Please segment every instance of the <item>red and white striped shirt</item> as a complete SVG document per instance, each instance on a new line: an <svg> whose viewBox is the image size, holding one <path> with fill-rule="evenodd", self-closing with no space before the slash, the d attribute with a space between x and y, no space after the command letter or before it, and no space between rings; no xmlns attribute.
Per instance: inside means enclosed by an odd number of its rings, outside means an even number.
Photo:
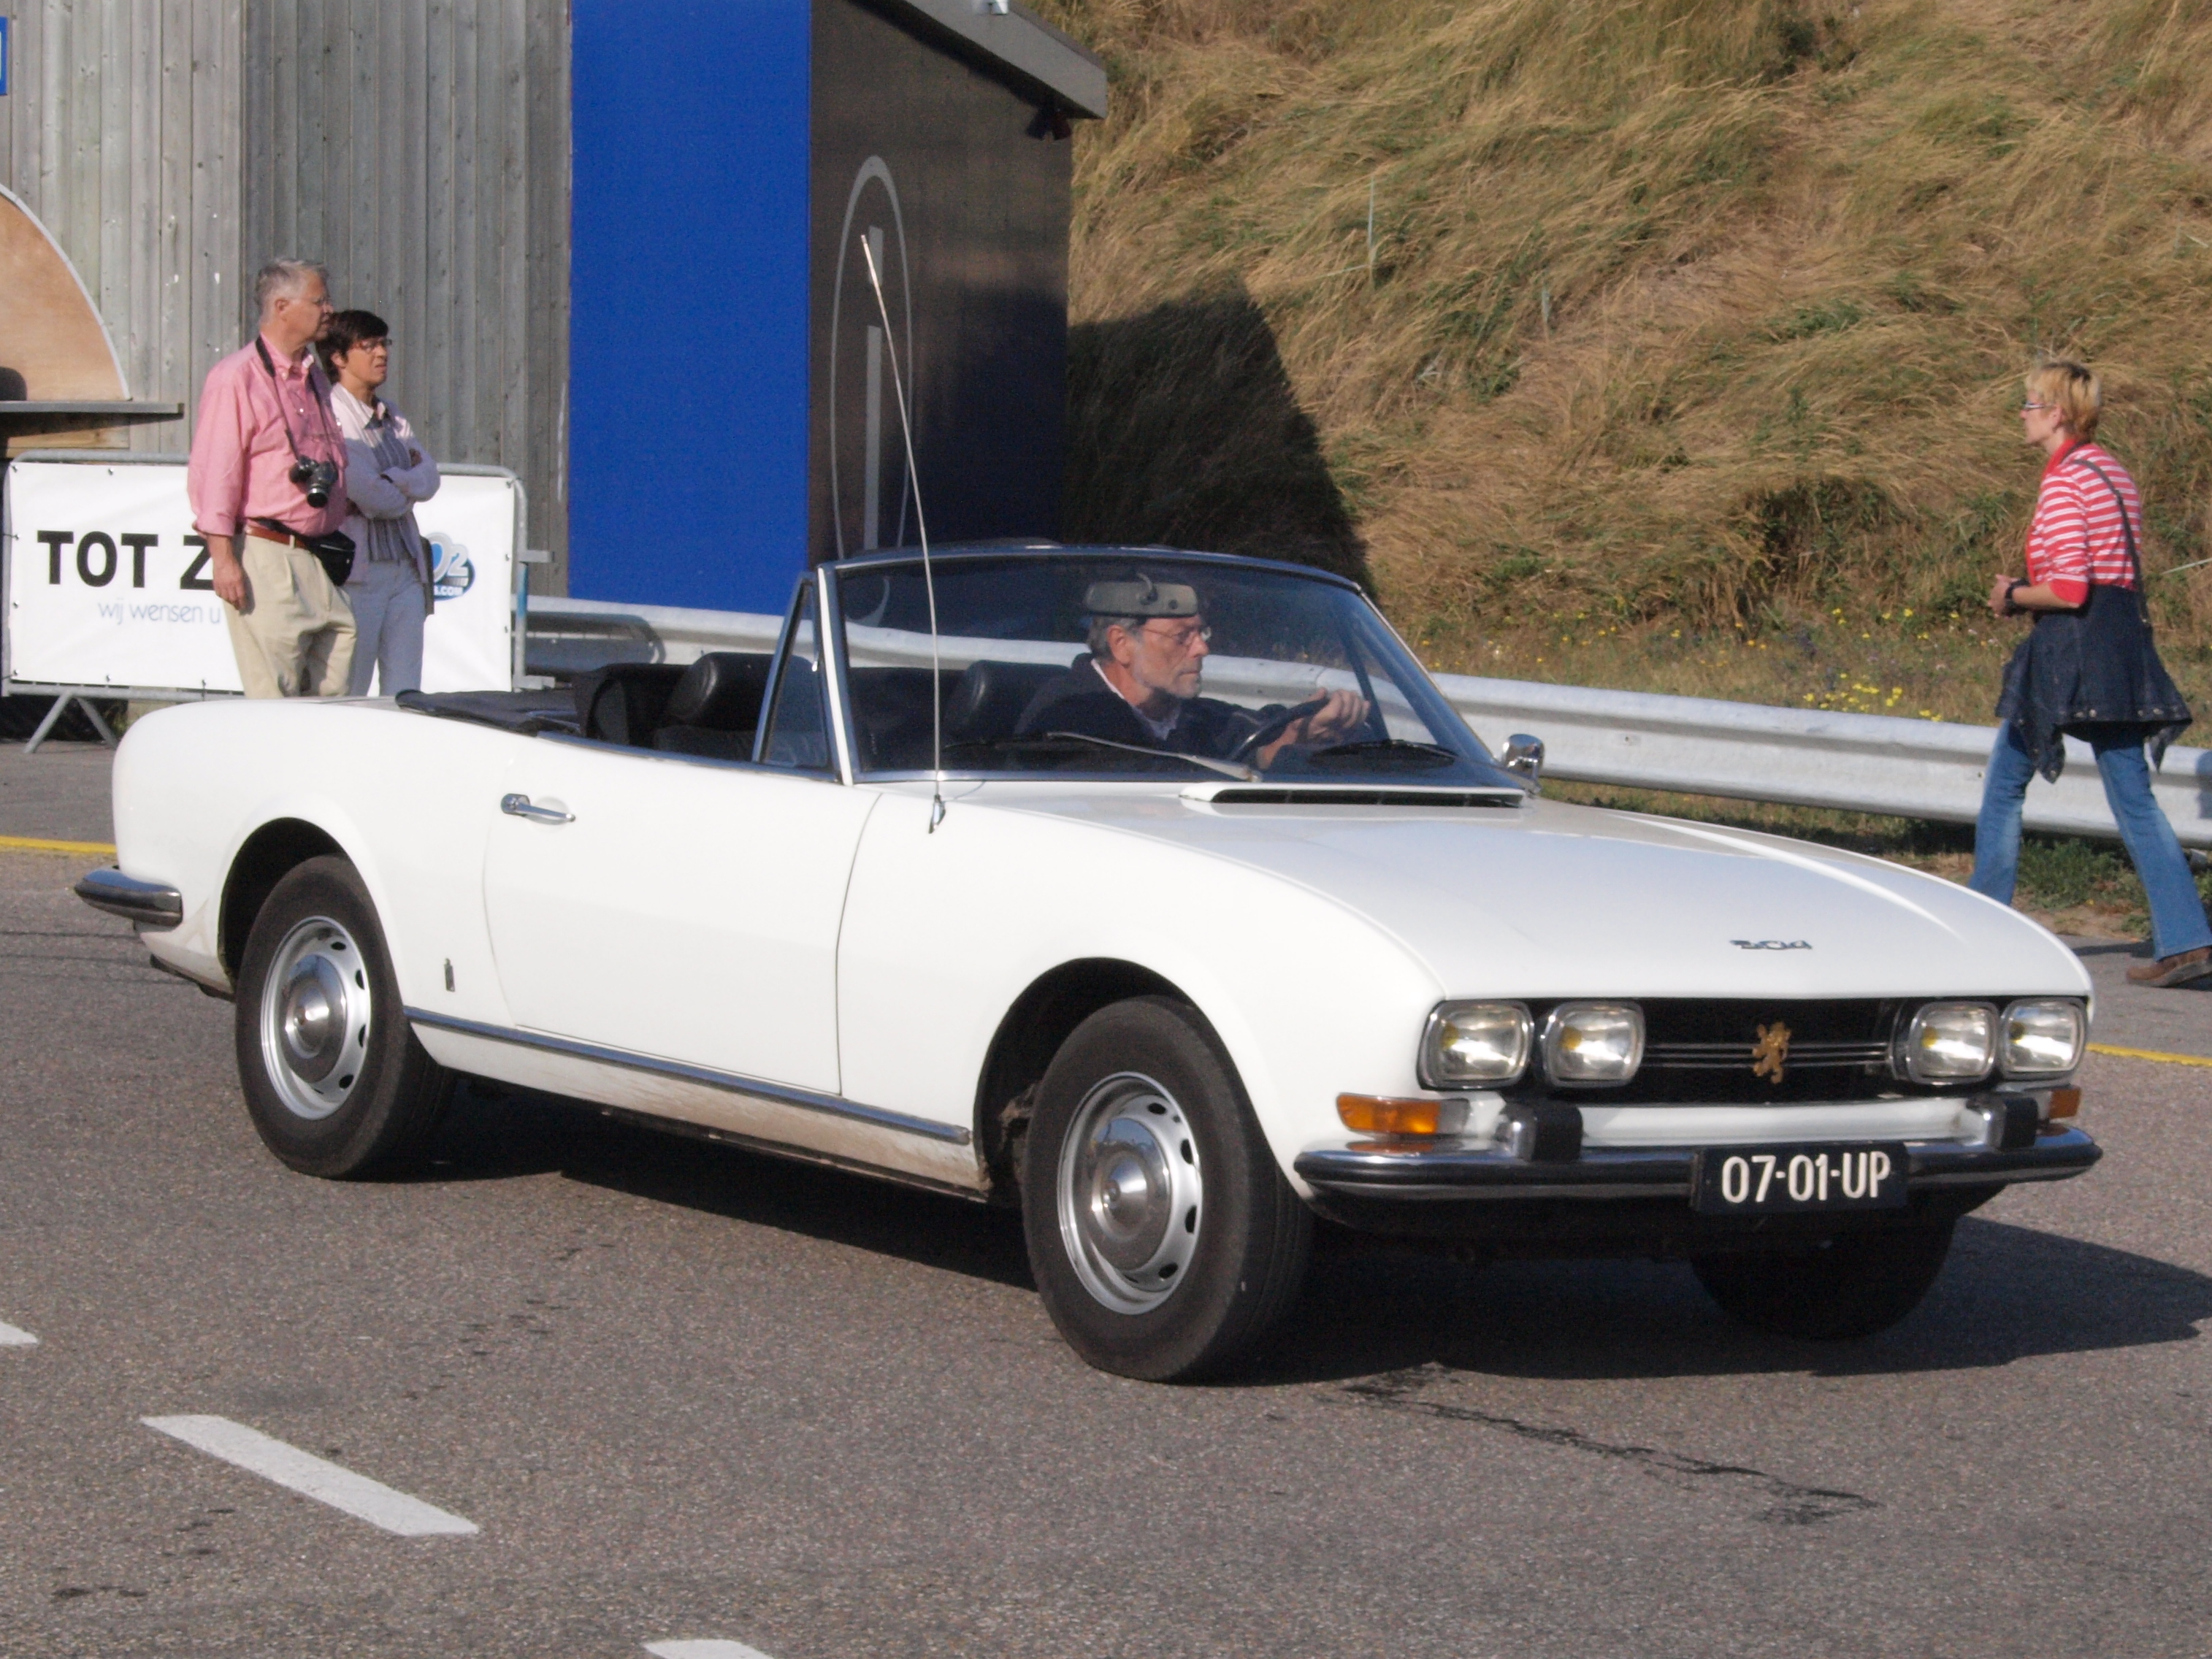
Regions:
<svg viewBox="0 0 2212 1659"><path fill-rule="evenodd" d="M2026 561L2028 581L2048 586L2057 598L2072 607L2086 602L2090 585L2133 588L2135 581L2121 517L2122 499L2139 550L2142 539L2141 501L2133 479L2109 453L2094 443L2078 443L2060 451L2045 467L2027 541Z"/></svg>

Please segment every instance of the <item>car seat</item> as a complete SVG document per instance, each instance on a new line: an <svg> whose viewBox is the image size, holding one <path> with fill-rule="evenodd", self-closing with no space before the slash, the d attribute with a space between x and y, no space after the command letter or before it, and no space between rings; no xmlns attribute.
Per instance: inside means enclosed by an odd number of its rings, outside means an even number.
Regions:
<svg viewBox="0 0 2212 1659"><path fill-rule="evenodd" d="M1043 687L1064 675L1073 665L979 659L969 665L947 696L944 719L947 740L974 742L1007 738L1014 735L1020 716ZM1073 659L1077 665L1087 659L1080 654Z"/></svg>
<svg viewBox="0 0 2212 1659"><path fill-rule="evenodd" d="M610 664L576 677L573 688L579 728L586 738L625 745L648 746L654 729L661 723L669 698L686 671L682 665L629 662Z"/></svg>
<svg viewBox="0 0 2212 1659"><path fill-rule="evenodd" d="M750 760L772 657L768 653L710 652L685 667L666 702L660 723L652 734L652 746L661 750L722 759Z"/></svg>

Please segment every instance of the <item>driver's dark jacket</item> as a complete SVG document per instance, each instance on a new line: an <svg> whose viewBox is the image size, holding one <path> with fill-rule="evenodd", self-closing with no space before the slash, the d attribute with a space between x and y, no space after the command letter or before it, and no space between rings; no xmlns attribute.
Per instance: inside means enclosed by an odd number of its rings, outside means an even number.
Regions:
<svg viewBox="0 0 2212 1659"><path fill-rule="evenodd" d="M1016 725L1017 735L1028 736L1065 731L1139 747L1225 759L1263 723L1253 713L1222 701L1200 696L1181 702L1176 725L1164 740L1154 738L1127 701L1106 682L1087 658L1039 689Z"/></svg>

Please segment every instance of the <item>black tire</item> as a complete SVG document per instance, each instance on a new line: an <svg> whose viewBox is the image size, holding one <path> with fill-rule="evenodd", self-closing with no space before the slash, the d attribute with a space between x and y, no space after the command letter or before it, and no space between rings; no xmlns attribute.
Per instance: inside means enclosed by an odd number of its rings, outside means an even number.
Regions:
<svg viewBox="0 0 2212 1659"><path fill-rule="evenodd" d="M1311 1249L1312 1216L1281 1175L1225 1054L1195 1010L1168 998L1145 997L1116 1003L1089 1017L1062 1044L1041 1083L1023 1154L1024 1222L1030 1265L1047 1310L1065 1340L1087 1363L1109 1372L1148 1381L1189 1381L1225 1370L1266 1335L1295 1301Z"/></svg>
<svg viewBox="0 0 2212 1659"><path fill-rule="evenodd" d="M268 1149L295 1170L331 1179L363 1178L401 1169L422 1150L451 1091L452 1077L423 1050L406 1019L374 908L354 867L343 858L325 855L301 864L279 880L256 917L246 942L235 999L235 1048L240 1080L250 1116Z"/></svg>
<svg viewBox="0 0 2212 1659"><path fill-rule="evenodd" d="M1946 1221L1905 1229L1846 1235L1814 1245L1711 1255L1693 1260L1693 1270L1710 1295L1733 1319L1760 1332L1819 1340L1849 1340L1867 1337L1897 1324L1917 1306L1942 1268L1953 1238L1954 1221Z"/></svg>

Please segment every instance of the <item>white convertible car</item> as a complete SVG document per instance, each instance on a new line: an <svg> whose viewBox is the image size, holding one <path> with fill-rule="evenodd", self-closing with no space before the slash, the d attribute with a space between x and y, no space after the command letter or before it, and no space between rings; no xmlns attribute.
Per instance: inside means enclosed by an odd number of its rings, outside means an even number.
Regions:
<svg viewBox="0 0 2212 1659"><path fill-rule="evenodd" d="M1908 1314L1942 1265L1956 1220L2011 1182L2075 1176L2099 1157L2076 1123L2090 984L2072 954L2041 927L1961 888L1875 860L1753 834L1545 801L1536 792L1541 746L1518 738L1494 760L1353 585L1310 569L1157 549L969 549L848 560L803 578L776 653L604 667L562 690L332 702L212 702L163 711L132 726L114 767L118 869L87 877L81 896L135 922L159 963L233 1000L246 1107L270 1151L297 1170L341 1178L395 1166L422 1144L457 1074L496 1079L767 1151L1022 1208L1036 1285L1066 1340L1095 1365L1155 1380L1220 1371L1275 1323L1296 1295L1317 1223L1480 1255L1625 1254L1686 1258L1724 1309L1759 1328L1833 1338L1870 1334Z"/></svg>

